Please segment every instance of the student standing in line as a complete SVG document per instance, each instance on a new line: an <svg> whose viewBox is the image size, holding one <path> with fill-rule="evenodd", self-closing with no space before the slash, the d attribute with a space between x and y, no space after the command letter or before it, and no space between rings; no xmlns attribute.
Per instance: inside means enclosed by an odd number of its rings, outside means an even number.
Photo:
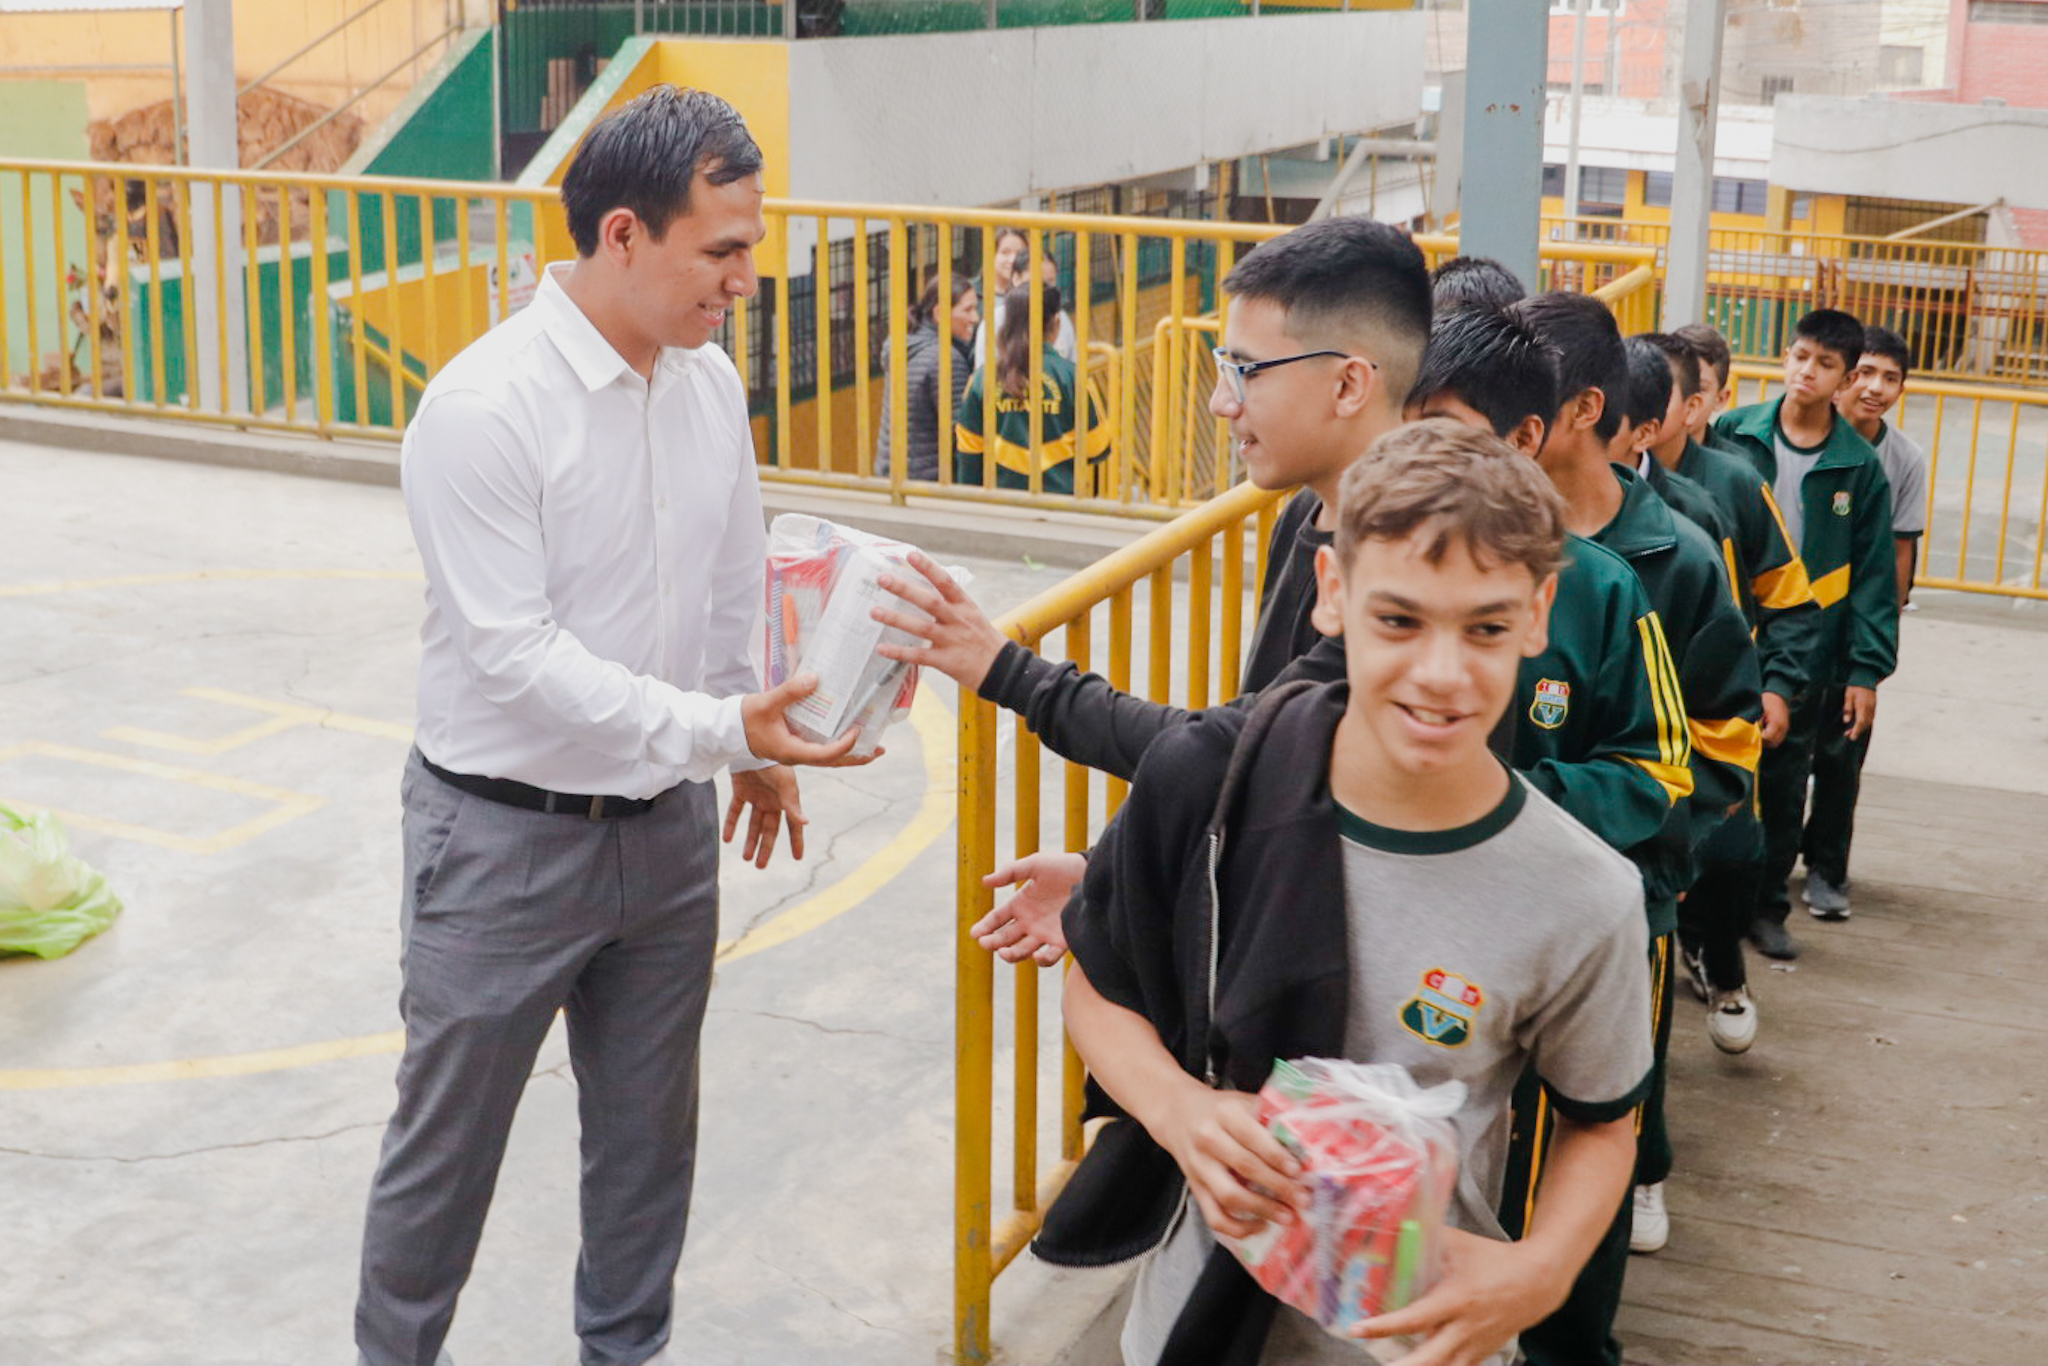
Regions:
<svg viewBox="0 0 2048 1366"><path fill-rule="evenodd" d="M1617 469L1609 459L1629 381L1627 353L1612 315L1604 303L1587 295L1553 292L1525 300L1515 311L1558 353L1564 403L1539 462L1567 501L1567 526L1622 556L1637 574L1664 628L1675 667L1666 682L1678 724L1690 738L1691 799L1674 810L1653 842L1631 853L1643 871L1652 942L1658 1067L1644 1107L1633 1216L1624 1216L1632 1251L1652 1252L1666 1244L1669 1228L1662 1187L1672 1167L1672 1149L1664 1120L1663 1091L1675 970L1676 906L1695 875L1694 851L1736 806L1751 800L1760 744L1760 684L1754 649L1714 541L1659 500L1631 471ZM1587 1276L1613 1275L1532 1334L1531 1359L1560 1362L1620 1361L1610 1324L1620 1296L1621 1267L1596 1258Z"/></svg>
<svg viewBox="0 0 2048 1366"><path fill-rule="evenodd" d="M1733 532L1721 545L1757 648L1763 691L1761 737L1766 750L1783 741L1792 702L1805 692L1819 613L1803 566L1765 480L1740 456L1700 444L1692 434L1723 382L1693 345L1673 334L1648 334L1641 338L1666 356L1675 384L1664 430L1647 452L1662 466L1693 478L1715 498ZM1742 944L1754 912L1755 867L1762 855L1762 837L1753 803L1733 814L1700 848L1698 877L1678 909L1682 955L1695 994L1709 1005L1709 1037L1722 1052L1741 1053L1754 1045L1760 1015L1749 991Z"/></svg>
<svg viewBox="0 0 2048 1366"><path fill-rule="evenodd" d="M1135 1121L1125 1142L1095 1145L1060 1201L1076 1246L1105 1261L1153 1250L1139 1271L1121 1345L1130 1366L1369 1363L1364 1345L1334 1338L1260 1289L1214 1234L1244 1236L1299 1216L1299 1166L1257 1121L1255 1093L1277 1060L1318 1056L1402 1064L1423 1084L1458 1079L1470 1092L1456 1118L1461 1175L1448 1220L1445 1280L1410 1305L1362 1324L1359 1336L1427 1335L1415 1359L1464 1364L1506 1360L1514 1334L1559 1301L1624 1193L1634 1144L1629 1116L1649 1069L1640 884L1628 864L1503 765L1486 740L1514 696L1520 661L1539 652L1564 540L1559 500L1527 463L1492 436L1438 420L1405 427L1378 442L1341 480L1334 545L1319 551L1318 626L1345 641L1345 680L1274 688L1252 710L1216 709L1162 737L1145 755L1120 822L1099 850L1067 922L1077 964L1066 980L1065 1020L1098 1085ZM1531 1230L1508 1244L1492 1211L1502 1176L1508 1092L1526 1066L1538 1069L1565 1110ZM1428 976L1455 971L1482 999L1452 1047L1404 1027L1401 1014Z"/></svg>
<svg viewBox="0 0 2048 1366"><path fill-rule="evenodd" d="M1726 341L1718 331L1707 324L1697 323L1679 327L1672 335L1693 349L1699 358L1702 402L1693 415L1689 433L1691 439L1703 445L1712 445L1712 424L1735 397L1731 383L1732 353Z"/></svg>
<svg viewBox="0 0 2048 1366"><path fill-rule="evenodd" d="M1919 445L1885 417L1900 398L1910 367L1910 353L1902 337L1886 328L1867 327L1862 352L1835 400L1838 414L1875 448L1892 490L1892 526L1898 599L1902 611L1909 600L1918 546L1926 525L1927 460ZM1845 919L1850 914L1848 864L1861 771L1868 750L1869 730L1852 739L1841 719L1846 711L1841 688L1830 688L1824 697L1814 759L1811 807L1800 844L1807 872L1802 897L1815 917L1826 920Z"/></svg>
<svg viewBox="0 0 2048 1366"><path fill-rule="evenodd" d="M470 1272L519 1099L556 1013L564 1014L581 1107L581 1244L572 1297L582 1366L664 1363L694 1173L699 1043L718 925L718 826L712 775L731 770L727 840L751 805L747 857L765 867L784 819L799 858L803 820L790 763L849 763L854 734L828 746L798 740L782 713L816 684L803 676L763 695L750 656L764 589L765 534L743 388L732 362L711 340L732 304L756 291L752 249L763 238L761 155L737 112L717 96L661 84L594 126L561 186L577 261L549 266L531 305L463 350L428 385L401 449L402 490L427 577L416 741L403 776L402 1015L406 1028L397 1099L369 1196L355 1334L363 1366L446 1366L442 1346Z"/></svg>
<svg viewBox="0 0 2048 1366"><path fill-rule="evenodd" d="M1789 912L1788 882L1801 842L1808 785L1827 687L1842 688L1838 714L1847 741L1861 740L1875 719L1877 686L1895 667L1899 616L1891 489L1876 451L1835 410L1834 399L1863 350L1864 328L1847 313L1823 309L1801 318L1784 360L1785 392L1777 399L1733 410L1715 423L1715 438L1744 457L1770 483L1803 560L1822 614L1809 671L1812 683L1792 711L1785 740L1766 753L1758 785L1764 848L1749 939L1766 955L1784 960L1797 957L1798 946L1784 926Z"/></svg>
<svg viewBox="0 0 2048 1366"><path fill-rule="evenodd" d="M1040 347L1038 389L1033 393L1029 318L1030 287L1013 288L997 331L993 433L984 430L984 394L991 381L987 366L973 373L956 409L954 472L956 483L982 484L984 455L994 458L996 488L1029 489L1033 470L1039 474L1042 493L1096 495L1100 490L1100 476L1109 454L1111 437L1100 401L1082 385L1074 367L1049 345ZM1042 286L1043 318L1053 317L1061 300L1057 286ZM1038 414L1039 449L1031 449L1033 410Z"/></svg>
<svg viewBox="0 0 2048 1366"><path fill-rule="evenodd" d="M1725 546L1732 536L1723 509L1701 485L1657 460L1649 451L1662 436L1674 411L1680 407L1678 388L1664 352L1641 336L1625 340L1628 370L1623 427L1610 454L1611 462L1639 477L1657 496L1707 534L1716 546ZM1732 576L1735 561L1726 559Z"/></svg>
<svg viewBox="0 0 2048 1366"><path fill-rule="evenodd" d="M978 295L971 281L956 273L950 285L951 302L941 315L936 278L928 285L911 311L905 370L908 377L905 475L910 480L933 481L938 479L939 435L943 425L953 423L976 362L970 344L981 317ZM892 376L885 387L876 439L873 472L887 478L893 453L892 404ZM950 393L942 397L940 386L940 362L945 346L952 347Z"/></svg>

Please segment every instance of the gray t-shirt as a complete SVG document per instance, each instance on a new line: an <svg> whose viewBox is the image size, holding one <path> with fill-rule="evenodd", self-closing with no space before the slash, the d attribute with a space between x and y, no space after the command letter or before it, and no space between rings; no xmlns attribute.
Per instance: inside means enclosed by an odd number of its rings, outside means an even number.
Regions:
<svg viewBox="0 0 2048 1366"><path fill-rule="evenodd" d="M1875 447L1891 487L1894 536L1916 536L1924 533L1926 526L1927 464L1925 453L1918 443L1893 425L1881 423Z"/></svg>
<svg viewBox="0 0 2048 1366"><path fill-rule="evenodd" d="M1801 488L1804 479L1824 453L1825 443L1808 448L1792 445L1781 427L1774 431L1776 474L1771 491L1783 516L1793 548L1803 547L1804 515Z"/></svg>
<svg viewBox="0 0 2048 1366"><path fill-rule="evenodd" d="M1601 1113L1635 1097L1651 1065L1650 988L1640 875L1630 863L1519 778L1511 777L1508 795L1488 817L1451 831L1395 832L1340 813L1352 972L1344 1051L1352 1060L1402 1063L1423 1086L1456 1079L1468 1086L1468 1103L1455 1119L1462 1168L1449 1216L1452 1226L1493 1238L1504 1237L1496 1213L1504 1179L1510 1094L1525 1065L1534 1065L1568 1114L1577 1104ZM1127 1366L1153 1365L1215 1241L1191 1200L1173 1231L1140 1271L1121 1344ZM1371 1360L1363 1345L1331 1338L1306 1316L1283 1305L1261 1361L1292 1366L1358 1366Z"/></svg>

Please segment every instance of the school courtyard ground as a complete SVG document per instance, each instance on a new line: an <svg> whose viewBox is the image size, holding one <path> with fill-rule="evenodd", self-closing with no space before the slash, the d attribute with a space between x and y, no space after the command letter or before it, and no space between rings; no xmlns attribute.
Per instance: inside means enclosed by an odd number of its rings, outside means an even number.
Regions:
<svg viewBox="0 0 2048 1366"><path fill-rule="evenodd" d="M398 493L388 486L73 449L0 438L0 801L69 811L74 843L128 902L116 927L65 960L0 959L0 1362L37 1366L346 1366L362 1199L390 1103L397 1048L397 777L409 738L421 580ZM1843 925L1793 924L1807 951L1794 965L1756 965L1764 1032L1748 1056L1718 1055L1690 996L1679 1001L1671 1094L1679 1153L1670 1248L1632 1263L1622 1327L1630 1362L1659 1366L2031 1365L2048 1336L2048 702L2048 606L1928 592L1904 624L1902 671L1884 690L1856 845L1854 917ZM869 769L805 777L812 855L762 872L728 864L720 961L706 1037L701 1177L679 1288L675 1359L693 1366L899 1366L940 1361L951 1331L952 688L939 685ZM577 1166L574 1086L558 1036L537 1062L451 1348L461 1366L568 1366ZM1047 554L971 555L935 520L933 548L976 572L976 595L997 611L1059 580ZM999 1306L998 1359L1027 1361L1000 1325L1050 1321L1057 1307Z"/></svg>

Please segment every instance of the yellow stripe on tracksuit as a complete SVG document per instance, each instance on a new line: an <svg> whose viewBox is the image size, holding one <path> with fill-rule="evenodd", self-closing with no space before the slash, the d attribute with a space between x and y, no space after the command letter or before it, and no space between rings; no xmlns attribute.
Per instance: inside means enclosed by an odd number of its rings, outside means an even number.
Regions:
<svg viewBox="0 0 2048 1366"><path fill-rule="evenodd" d="M1758 771L1762 748L1761 731L1758 723L1741 717L1731 717L1715 721L1689 720L1689 728L1695 752L1715 761L1738 767L1753 775Z"/></svg>
<svg viewBox="0 0 2048 1366"><path fill-rule="evenodd" d="M1851 585L1851 565L1846 564L1812 582L1812 596L1824 610L1833 606L1847 595Z"/></svg>
<svg viewBox="0 0 2048 1366"><path fill-rule="evenodd" d="M1637 620L1651 696L1658 727L1660 755L1657 761L1631 757L1666 789L1667 800L1673 805L1691 795L1694 785L1690 768L1691 744L1682 690L1659 619L1652 612Z"/></svg>
<svg viewBox="0 0 2048 1366"><path fill-rule="evenodd" d="M1769 484L1765 482L1758 485L1771 516L1785 544L1792 552L1792 558L1785 564L1757 574L1751 581L1751 590L1761 610L1779 611L1798 606L1814 598L1816 594L1797 546L1793 541Z"/></svg>

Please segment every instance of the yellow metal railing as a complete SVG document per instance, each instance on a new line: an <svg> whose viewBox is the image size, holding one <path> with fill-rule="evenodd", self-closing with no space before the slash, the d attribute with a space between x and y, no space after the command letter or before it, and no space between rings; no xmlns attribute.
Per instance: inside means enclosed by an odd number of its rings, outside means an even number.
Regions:
<svg viewBox="0 0 2048 1366"><path fill-rule="evenodd" d="M993 904L982 880L1004 842L1021 856L1040 849L1048 816L1060 825L1060 848L1085 850L1125 796L1126 785L1055 757L1049 774L1038 740L1017 717L1008 811L997 800L1004 783L995 706L963 693L959 737L959 852L957 893L955 1350L959 1362L989 1361L989 1292L994 1277L1023 1249L1082 1152L1082 1066L1061 1032L1040 1010L1041 969L1027 961L1008 974L1011 991L999 1002L995 961L963 931ZM1099 635L1107 634L1105 675L1117 687L1196 708L1237 695L1239 666L1278 496L1245 483L1195 508L999 619L999 630L1032 648L1055 646L1061 656L1091 668ZM1002 1059L996 1044L998 1016L1006 1013L1012 1030ZM998 1087L999 1060L1008 1062L1010 1086ZM1143 629L1137 625L1139 583L1145 584ZM999 1105L1012 1121L998 1144ZM1041 1070L1041 1059L1057 1051L1057 1067ZM998 1191L1005 1197L1005 1213L996 1215ZM1059 1156L1041 1158L1042 1145Z"/></svg>
<svg viewBox="0 0 2048 1366"><path fill-rule="evenodd" d="M2020 384L2048 382L2048 251L1921 237L1871 237L1795 230L1714 229L1709 233L1708 318L1727 335L1738 356L1773 360L1781 353L1800 314L1817 307L1837 308L1900 333L1913 348L1918 369L1932 377ZM1660 261L1669 239L1668 223L1544 218L1544 237L1576 247L1578 236L1657 250Z"/></svg>
<svg viewBox="0 0 2048 1366"><path fill-rule="evenodd" d="M1229 486L1236 476L1220 426L1205 412L1226 302L1216 286L1243 250L1285 229L1268 224L770 201L761 296L733 309L722 338L748 379L764 477L887 494L1170 517ZM0 253L0 399L321 436L396 441L431 374L531 293L538 263L573 255L555 190L496 184L0 159L0 219L19 225L19 246ZM941 413L936 480L908 478L901 388L911 296L929 281L947 298L955 275L992 279L997 226L1026 232L1032 270L1055 258L1072 286L1066 305L1111 437L1109 458L1068 496L1045 491L1043 419L1033 404L1026 476L1012 482L985 459L977 482L955 469L955 419L987 435L996 427L996 385L985 385L980 414ZM1648 307L1650 248L1594 244L1544 244L1545 281L1610 294L1619 307ZM874 445L885 403L892 447L883 475ZM1455 238L1417 239L1432 262L1457 250ZM941 396L952 394L953 348L940 347ZM1042 348L1034 348L1029 385L1043 382ZM1049 333L1034 297L1033 337Z"/></svg>
<svg viewBox="0 0 2048 1366"><path fill-rule="evenodd" d="M2032 599L2048 599L2043 577L2044 526L2048 526L2048 392L1959 383L1914 375L1909 379L1901 402L1887 419L1920 443L1928 458L1926 522L1915 579L1917 586ZM1775 395L1783 378L1776 367L1738 362L1733 378L1741 402L1755 402Z"/></svg>

